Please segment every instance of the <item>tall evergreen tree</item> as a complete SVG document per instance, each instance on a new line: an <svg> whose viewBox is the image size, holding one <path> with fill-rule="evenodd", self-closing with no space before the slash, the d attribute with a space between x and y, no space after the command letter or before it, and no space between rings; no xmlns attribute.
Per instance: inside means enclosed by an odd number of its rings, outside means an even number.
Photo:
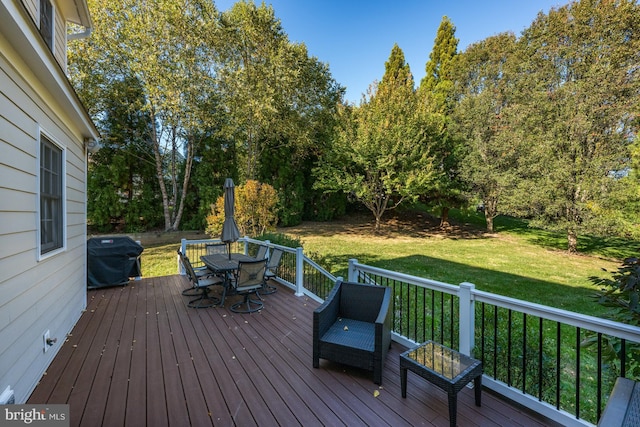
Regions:
<svg viewBox="0 0 640 427"><path fill-rule="evenodd" d="M450 20L445 16L440 23L431 53L425 67L425 76L421 81L417 92L420 108L424 109L424 114L431 116L431 120L437 128L439 133L436 143L432 149L439 173L434 185L427 194L420 197L426 204L440 208L441 221L440 226L444 229L448 224L448 213L451 207L461 207L466 201L464 194L464 184L460 178L459 163L462 155L460 141L454 137L449 128L454 104L453 90L454 86L452 74L455 70L457 53L458 40L455 36L455 28Z"/></svg>
<svg viewBox="0 0 640 427"><path fill-rule="evenodd" d="M405 199L414 199L431 185L433 178L433 165L428 148L433 137L429 127L417 106L413 77L401 49L395 44L385 65L385 73L380 83L370 88L368 101L357 107L344 106L341 110L341 125L331 149L325 153L319 166L314 170L317 178L316 187L329 192L342 191L367 207L374 214L376 231L380 229L382 216L388 210L394 208Z"/></svg>
<svg viewBox="0 0 640 427"><path fill-rule="evenodd" d="M438 28L433 48L429 56L429 60L425 66L425 75L420 83L419 94L423 102L427 104L432 111L440 113L446 116L450 113L453 107L453 101L452 97L453 86L452 73L455 66L455 60L459 41L455 36L455 27L448 17L444 16Z"/></svg>

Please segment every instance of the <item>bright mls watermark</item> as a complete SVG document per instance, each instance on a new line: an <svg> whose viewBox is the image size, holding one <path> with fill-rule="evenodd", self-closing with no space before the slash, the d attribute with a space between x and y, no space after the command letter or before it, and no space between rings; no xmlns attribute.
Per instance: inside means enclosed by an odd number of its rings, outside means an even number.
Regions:
<svg viewBox="0 0 640 427"><path fill-rule="evenodd" d="M66 427L70 426L69 415L69 405L63 404L41 405L34 405L24 404L22 405L0 405L0 427L21 426Z"/></svg>

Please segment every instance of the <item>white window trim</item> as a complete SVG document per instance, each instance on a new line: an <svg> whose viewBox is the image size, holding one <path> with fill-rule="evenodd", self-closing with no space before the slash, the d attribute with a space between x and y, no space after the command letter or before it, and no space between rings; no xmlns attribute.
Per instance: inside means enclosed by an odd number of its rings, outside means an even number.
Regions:
<svg viewBox="0 0 640 427"><path fill-rule="evenodd" d="M36 216L37 262L54 256L67 250L67 199L66 195L67 191L66 181L67 177L66 171L67 167L66 161L67 153L66 147L59 142L52 134L38 127L37 138L36 175L37 184L36 199ZM43 254L41 246L41 211L40 207L41 179L40 165L41 157L41 136L45 136L49 141L61 150L61 154L62 196L62 247L50 251Z"/></svg>

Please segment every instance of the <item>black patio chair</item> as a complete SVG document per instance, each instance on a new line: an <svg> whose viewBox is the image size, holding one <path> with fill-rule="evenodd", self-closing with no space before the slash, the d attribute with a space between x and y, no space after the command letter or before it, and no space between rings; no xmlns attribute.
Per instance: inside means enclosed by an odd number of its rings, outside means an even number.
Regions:
<svg viewBox="0 0 640 427"><path fill-rule="evenodd" d="M207 276L213 274L210 270L205 267L192 267L193 270L197 277L202 277ZM182 291L182 295L187 296L196 296L201 294L200 289L190 286ZM179 248L177 251L179 258L180 263L189 279L189 283L191 284L191 280L189 276L189 271L186 269L185 264L184 255Z"/></svg>
<svg viewBox="0 0 640 427"><path fill-rule="evenodd" d="M313 312L313 367L318 368L320 358L373 371L373 381L377 384L382 384L382 371L391 341L391 289L387 287L338 281L323 304Z"/></svg>
<svg viewBox="0 0 640 427"><path fill-rule="evenodd" d="M225 243L210 243L205 245L206 254L209 255L218 254L227 255L227 244Z"/></svg>
<svg viewBox="0 0 640 427"><path fill-rule="evenodd" d="M260 245L258 248L255 258L257 259L255 260L261 260L267 258L267 254L268 248L267 246Z"/></svg>
<svg viewBox="0 0 640 427"><path fill-rule="evenodd" d="M276 277L277 277L277 272L280 266L283 253L282 249L275 248L271 253L266 266L265 277L265 285L262 294L266 295L275 293L278 289L274 286L268 284L268 281Z"/></svg>
<svg viewBox="0 0 640 427"><path fill-rule="evenodd" d="M266 259L260 260L239 262L235 282L235 292L244 296L243 300L232 305L229 310L238 313L248 313L255 312L263 308L263 302L259 299L252 299L250 295L254 294L259 298L258 290L262 289L264 285L264 276L266 264Z"/></svg>
<svg viewBox="0 0 640 427"><path fill-rule="evenodd" d="M218 297L211 295L209 287L215 285L224 285L224 279L209 272L210 274L203 273L199 274L195 271L187 255L181 254L181 261L185 269L187 275L192 285L192 289L196 292L185 294L185 290L182 295L193 296L197 297L188 302L188 306L192 308L202 308L211 307L220 304L220 300Z"/></svg>

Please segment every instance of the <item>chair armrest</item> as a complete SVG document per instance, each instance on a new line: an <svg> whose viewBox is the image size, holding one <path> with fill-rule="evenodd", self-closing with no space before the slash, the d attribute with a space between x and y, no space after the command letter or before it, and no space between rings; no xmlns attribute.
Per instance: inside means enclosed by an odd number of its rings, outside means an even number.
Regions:
<svg viewBox="0 0 640 427"><path fill-rule="evenodd" d="M386 287L385 290L381 305L380 306L380 310L375 322L375 323L379 323L383 324L389 321L391 312L390 306L391 300L391 289L388 287Z"/></svg>
<svg viewBox="0 0 640 427"><path fill-rule="evenodd" d="M383 359L391 342L391 316L392 312L391 307L391 289L387 287L385 290L379 313L375 323L375 349L383 352Z"/></svg>
<svg viewBox="0 0 640 427"><path fill-rule="evenodd" d="M314 310L313 319L314 334L317 333L317 339L321 338L331 326L337 320L340 307L340 298L339 298L341 286L341 282L337 282L332 290L327 297L323 304Z"/></svg>

